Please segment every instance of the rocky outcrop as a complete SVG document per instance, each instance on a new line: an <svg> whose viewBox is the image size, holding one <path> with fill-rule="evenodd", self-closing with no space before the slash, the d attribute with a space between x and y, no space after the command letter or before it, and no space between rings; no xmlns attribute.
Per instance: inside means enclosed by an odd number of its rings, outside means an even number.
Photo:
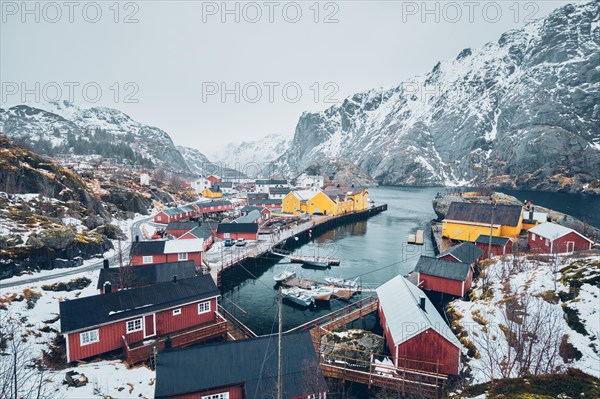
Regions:
<svg viewBox="0 0 600 399"><path fill-rule="evenodd" d="M321 348L323 356L327 362L328 361L354 359L367 363L371 363L370 353L374 353L378 354L383 352L384 346L384 338L368 331L356 329L351 329L343 332L330 332L322 336L321 341Z"/></svg>
<svg viewBox="0 0 600 399"><path fill-rule="evenodd" d="M326 182L334 182L343 186L349 187L352 185L357 186L376 186L377 182L370 176L357 166L345 159L341 158L330 158L317 161L315 162L303 171L309 175L318 175L323 176L326 180Z"/></svg>
<svg viewBox="0 0 600 399"><path fill-rule="evenodd" d="M350 160L383 185L475 186L485 183L496 187L574 192L600 193L600 107L597 100L600 96L600 72L597 67L600 47L599 1L591 1L574 5L566 5L522 29L506 32L496 41L477 49L465 49L454 59L438 63L428 72L387 90L375 89L353 95L337 105L318 113L304 113L299 119L290 149L274 163L279 173L294 176L316 161L333 157Z"/></svg>

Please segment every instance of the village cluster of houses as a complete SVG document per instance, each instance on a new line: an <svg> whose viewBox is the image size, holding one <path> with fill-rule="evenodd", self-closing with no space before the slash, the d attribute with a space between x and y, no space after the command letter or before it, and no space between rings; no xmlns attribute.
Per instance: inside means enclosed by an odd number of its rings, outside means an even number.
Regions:
<svg viewBox="0 0 600 399"><path fill-rule="evenodd" d="M442 237L455 244L435 257L421 256L415 269L419 288L460 297L466 295L472 285L475 266L478 261L489 257L511 254L520 246L532 253L545 254L565 254L591 249L593 241L576 231L548 220L548 213L538 212L530 204L524 208L518 205L460 202L452 202L442 223Z"/></svg>

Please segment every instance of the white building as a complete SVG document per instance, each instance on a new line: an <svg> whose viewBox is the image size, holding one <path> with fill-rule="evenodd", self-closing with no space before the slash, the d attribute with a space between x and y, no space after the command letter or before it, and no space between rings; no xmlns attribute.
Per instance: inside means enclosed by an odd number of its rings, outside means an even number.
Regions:
<svg viewBox="0 0 600 399"><path fill-rule="evenodd" d="M255 181L256 189L255 187L255 192L264 193L269 193L269 189L272 187L289 187L288 181L286 180L269 179L265 180L259 179Z"/></svg>
<svg viewBox="0 0 600 399"><path fill-rule="evenodd" d="M317 175L310 175L303 173L298 176L296 184L298 188L314 188L319 189L324 186L324 177Z"/></svg>
<svg viewBox="0 0 600 399"><path fill-rule="evenodd" d="M192 182L192 186L196 193L200 193L204 190L208 188L212 187L212 182L206 178L205 177L201 177Z"/></svg>
<svg viewBox="0 0 600 399"><path fill-rule="evenodd" d="M141 173L140 176L140 185L145 186L149 186L150 184L150 177L148 173Z"/></svg>

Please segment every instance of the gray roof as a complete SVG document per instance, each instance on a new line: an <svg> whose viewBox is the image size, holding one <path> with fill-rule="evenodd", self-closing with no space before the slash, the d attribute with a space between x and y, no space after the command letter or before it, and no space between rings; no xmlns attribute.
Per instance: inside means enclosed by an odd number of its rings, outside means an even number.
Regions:
<svg viewBox="0 0 600 399"><path fill-rule="evenodd" d="M259 179L254 182L258 185L286 185L288 184L287 180L279 179Z"/></svg>
<svg viewBox="0 0 600 399"><path fill-rule="evenodd" d="M209 345L204 345L181 349L166 350L159 353L157 359L155 394L155 398L164 398L176 395L189 394L216 388L242 385L247 399L258 399L274 397L277 375L277 335L270 335L251 339L239 340ZM284 398L306 397L310 394L327 391L327 386L321 372L311 337L309 332L286 333L282 337L282 347L284 355L282 359L282 381Z"/></svg>
<svg viewBox="0 0 600 399"><path fill-rule="evenodd" d="M249 199L248 202L249 205L253 205L272 204L281 205L283 200L279 199Z"/></svg>
<svg viewBox="0 0 600 399"><path fill-rule="evenodd" d="M461 344L448 326L443 318L422 290L411 283L402 276L397 276L376 289L379 299L380 306L385 315L386 321L395 345L398 345L414 337L430 328L435 331L450 342L460 348ZM425 297L425 311L420 308L420 297Z"/></svg>
<svg viewBox="0 0 600 399"><path fill-rule="evenodd" d="M467 263L450 261L439 258L424 256L420 256L414 271L417 272L433 276L449 279L460 281L466 281L470 267L470 264Z"/></svg>
<svg viewBox="0 0 600 399"><path fill-rule="evenodd" d="M198 226L200 222L186 221L179 221L175 222L171 222L167 224L166 230L190 230Z"/></svg>
<svg viewBox="0 0 600 399"><path fill-rule="evenodd" d="M121 275L123 275L123 279L127 287L138 287L163 282L172 281L174 275L179 279L189 278L196 276L196 268L194 262L190 261L184 261L144 265L106 268L101 269L98 280L97 287L99 289L103 288L105 282L110 282L113 290L121 288Z"/></svg>
<svg viewBox="0 0 600 399"><path fill-rule="evenodd" d="M446 220L462 221L487 224L491 223L493 204L484 203L452 202L446 215ZM496 204L494 212L494 224L509 226L517 226L522 216L522 207L518 205L514 205Z"/></svg>
<svg viewBox="0 0 600 399"><path fill-rule="evenodd" d="M198 238L207 239L211 237L212 235L210 228L204 225L202 225L196 227L188 232Z"/></svg>
<svg viewBox="0 0 600 399"><path fill-rule="evenodd" d="M507 244L510 239L506 237L502 237L492 236L492 245L494 246L498 246L503 247ZM481 234L476 238L476 243L484 244L489 245L489 235L485 235Z"/></svg>
<svg viewBox="0 0 600 399"><path fill-rule="evenodd" d="M449 254L455 257L458 261L470 264L475 262L483 253L483 250L474 244L470 242L464 242L450 248L439 255L439 258Z"/></svg>
<svg viewBox="0 0 600 399"><path fill-rule="evenodd" d="M234 220L233 223L254 223L261 218L262 214L259 210L253 210L244 216L242 216Z"/></svg>

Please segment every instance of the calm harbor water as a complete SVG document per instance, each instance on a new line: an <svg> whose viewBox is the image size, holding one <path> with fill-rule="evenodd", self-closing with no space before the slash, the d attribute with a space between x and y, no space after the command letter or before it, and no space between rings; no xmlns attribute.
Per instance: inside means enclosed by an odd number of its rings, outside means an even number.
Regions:
<svg viewBox="0 0 600 399"><path fill-rule="evenodd" d="M312 242L295 249L294 254L329 256L342 259L341 265L325 270L311 270L289 263L284 259L273 259L247 263L242 267L236 267L222 275L223 306L258 334L266 334L277 331L277 319L276 291L273 276L288 268L296 268L297 275L320 281L329 276L351 279L358 277L365 283L383 283L399 274L404 275L412 271L420 254L434 255L433 248L426 231L426 246L406 245L407 235L420 228L425 228L436 217L432 207L432 199L442 188L379 187L370 189L370 197L379 203L388 203L388 210L368 220L340 226L317 237ZM535 203L569 213L599 227L600 221L594 209L600 209L600 198L565 194L539 193L506 191L522 200L531 200ZM348 304L339 300L311 309L303 309L287 303L283 306L284 331ZM362 328L373 328L374 319L367 322ZM366 294L355 296L355 300L363 298Z"/></svg>

